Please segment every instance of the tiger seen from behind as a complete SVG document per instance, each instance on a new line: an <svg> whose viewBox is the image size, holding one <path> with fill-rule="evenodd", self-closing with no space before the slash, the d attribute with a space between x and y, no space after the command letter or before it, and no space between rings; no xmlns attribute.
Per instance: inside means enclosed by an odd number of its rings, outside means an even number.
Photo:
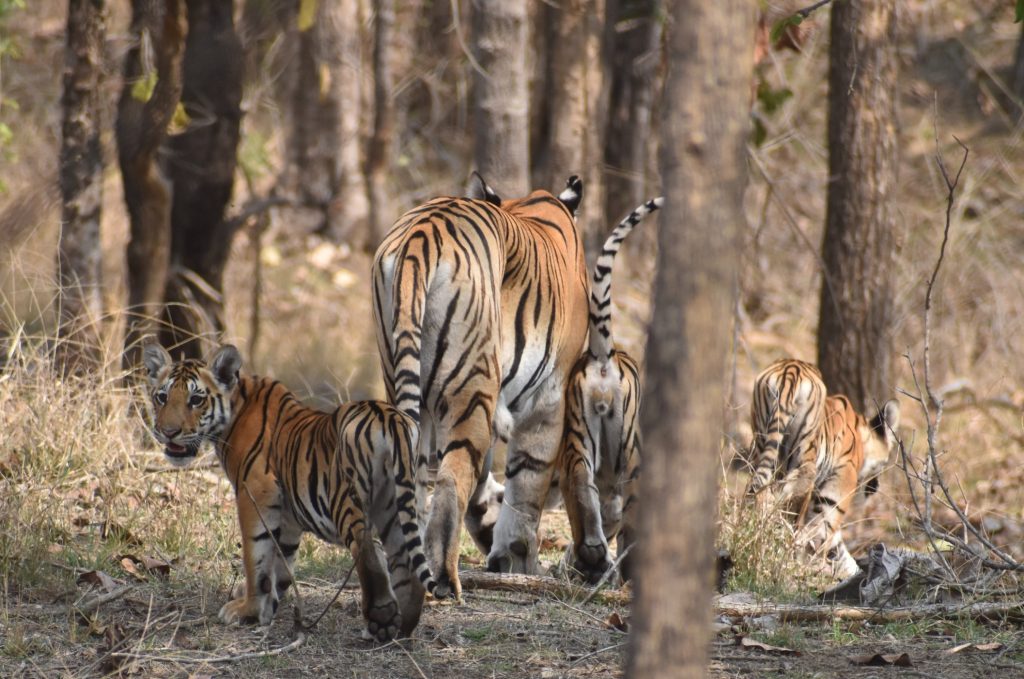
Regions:
<svg viewBox="0 0 1024 679"><path fill-rule="evenodd" d="M429 563L441 589L460 593L458 570L460 525L465 521L492 571L536 572L538 548L537 527L550 484L563 425L564 389L571 369L582 352L586 336L588 281L583 246L574 216L582 197L582 183L574 176L558 196L539 190L521 198L503 200L481 180L480 198L438 197L402 215L376 251L372 269L374 315L388 399L418 423L420 455L438 460L438 471L425 540ZM494 444L500 439L507 442L506 482L495 524L484 521L501 495L489 472Z"/></svg>
<svg viewBox="0 0 1024 679"><path fill-rule="evenodd" d="M631 560L626 552L634 542L637 489L640 470L641 437L639 427L639 411L641 395L640 373L636 360L614 344L611 321L611 291L613 262L623 240L644 217L661 207L664 199L656 198L640 206L618 224L606 240L594 267L589 305L589 346L573 368L566 392L566 415L558 466L560 486L572 533L571 566L589 581L596 583L612 565L609 555L609 541L615 537L622 579L627 581L631 574Z"/></svg>
<svg viewBox="0 0 1024 679"><path fill-rule="evenodd" d="M868 496L878 489L878 477L891 460L897 445L895 432L901 418L897 400L888 400L870 420L857 412L846 396L827 394L820 372L811 364L792 359L782 359L772 364L755 379L751 411L752 426L754 434L752 461L754 468L747 494L759 495L781 485L774 501L789 514L800 528L798 538L811 552L824 554L834 576L844 578L856 574L859 569L842 538L842 525L859 488Z"/></svg>
<svg viewBox="0 0 1024 679"><path fill-rule="evenodd" d="M195 458L202 443L210 442L235 491L245 575L244 589L219 610L222 622L269 624L292 581L292 564L303 532L311 532L327 542L346 545L351 552L362 591L362 611L368 635L382 642L412 632L420 617L425 590L433 591L435 585L422 549L415 499L417 466L414 452L415 425L407 416L386 403L370 401L348 402L327 413L305 406L283 385L274 379L240 374L242 359L235 346L221 346L208 362L190 358L175 362L159 343L146 344L142 356L149 377L153 431L171 463L184 467ZM374 543L374 531L381 539L386 557Z"/></svg>

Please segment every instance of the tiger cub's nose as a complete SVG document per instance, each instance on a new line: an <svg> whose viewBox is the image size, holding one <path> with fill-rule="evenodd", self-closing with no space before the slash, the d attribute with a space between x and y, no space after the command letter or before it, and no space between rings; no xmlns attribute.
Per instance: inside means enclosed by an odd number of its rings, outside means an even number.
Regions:
<svg viewBox="0 0 1024 679"><path fill-rule="evenodd" d="M162 427L160 430L163 435L168 439L172 439L176 436L181 432L181 427Z"/></svg>

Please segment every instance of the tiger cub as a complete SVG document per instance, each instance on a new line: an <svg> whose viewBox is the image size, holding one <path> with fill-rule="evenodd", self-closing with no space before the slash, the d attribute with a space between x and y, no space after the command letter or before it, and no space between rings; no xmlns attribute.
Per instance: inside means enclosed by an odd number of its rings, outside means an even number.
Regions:
<svg viewBox="0 0 1024 679"><path fill-rule="evenodd" d="M663 199L659 197L639 206L616 227L606 241L594 267L589 309L589 348L574 366L566 391L566 419L559 459L560 485L573 536L573 568L594 583L612 566L609 556L608 541L617 536L617 554L622 555L634 543L636 486L639 478L641 441L638 421L641 392L637 361L614 345L611 328L611 299L612 265L623 240L644 217L662 206ZM623 580L630 578L631 562L627 553L620 565Z"/></svg>
<svg viewBox="0 0 1024 679"><path fill-rule="evenodd" d="M760 494L781 477L782 487L777 499L794 517L801 529L800 538L813 551L824 551L835 575L846 578L859 570L842 539L842 523L858 487L864 487L866 495L877 491L878 476L890 460L896 445L895 429L899 426L900 412L898 402L890 399L870 421L857 413L847 397L840 395L827 396L821 374L815 366L798 360L784 359L772 364L755 379L751 413L754 436L752 461L755 469L747 493Z"/></svg>
<svg viewBox="0 0 1024 679"><path fill-rule="evenodd" d="M751 459L753 471L747 493L764 497L762 491L781 478L784 484L779 499L784 502L795 496L805 495L813 487L816 447L824 416L826 389L821 373L814 365L794 359L782 359L775 362L758 375L755 381L751 406L751 422L754 436Z"/></svg>
<svg viewBox="0 0 1024 679"><path fill-rule="evenodd" d="M269 623L279 607L279 600L292 583L291 567L303 532L311 532L329 543L344 543L352 553L362 592L362 611L370 637L383 641L411 633L419 620L425 588L432 592L435 585L422 549L415 499L414 425L408 417L386 403L367 401L345 403L329 413L303 406L287 388L271 378L240 375L242 360L235 346L221 346L208 362L188 358L175 363L163 346L146 344L143 355L151 387L153 430L171 464L184 467L194 458L204 440L213 444L221 465L235 489L245 572L244 592L220 608L219 617L225 623ZM382 537L387 563L373 541L373 529Z"/></svg>

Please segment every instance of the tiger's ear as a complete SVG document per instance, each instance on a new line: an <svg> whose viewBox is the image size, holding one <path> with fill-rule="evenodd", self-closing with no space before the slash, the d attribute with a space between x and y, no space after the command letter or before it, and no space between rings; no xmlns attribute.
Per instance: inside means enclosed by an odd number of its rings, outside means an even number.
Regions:
<svg viewBox="0 0 1024 679"><path fill-rule="evenodd" d="M238 375L242 362L240 354L235 346L228 344L219 348L209 362L210 370L218 383L227 390L233 389L238 379Z"/></svg>
<svg viewBox="0 0 1024 679"><path fill-rule="evenodd" d="M566 206L575 218L583 196L583 183L577 175L573 175L568 178L565 189L558 195L558 199Z"/></svg>
<svg viewBox="0 0 1024 679"><path fill-rule="evenodd" d="M483 200L497 206L501 205L502 199L486 182L479 172L473 171L470 176L468 184L466 188L466 196L472 199Z"/></svg>
<svg viewBox="0 0 1024 679"><path fill-rule="evenodd" d="M149 379L151 384L156 385L157 378L162 371L173 362L171 355L159 344L153 340L145 344L143 348L143 363L147 371Z"/></svg>

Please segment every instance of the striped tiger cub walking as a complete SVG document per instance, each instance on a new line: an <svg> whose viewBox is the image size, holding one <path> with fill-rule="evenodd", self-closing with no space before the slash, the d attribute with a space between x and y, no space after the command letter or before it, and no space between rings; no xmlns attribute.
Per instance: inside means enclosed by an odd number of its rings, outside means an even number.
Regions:
<svg viewBox="0 0 1024 679"><path fill-rule="evenodd" d="M659 197L639 206L616 227L607 239L594 267L589 309L589 348L573 367L566 393L566 421L559 461L559 479L573 538L573 568L594 583L612 566L608 545L611 538L617 538L617 553L621 555L634 543L637 484L640 470L641 439L639 430L640 374L636 360L614 345L611 321L611 290L614 259L624 239L644 217L661 207L663 199ZM631 560L627 553L620 565L623 580L630 578Z"/></svg>
<svg viewBox="0 0 1024 679"><path fill-rule="evenodd" d="M175 362L164 348L152 342L144 347L144 363L149 375L154 435L165 447L165 457L175 465L184 466L193 460L204 440L213 444L222 467L235 489L245 573L244 590L220 609L219 618L226 623L269 623L292 582L291 567L303 532L311 532L329 543L344 543L353 555L362 592L362 610L368 635L382 642L411 632L419 621L425 589L432 592L435 586L422 549L415 499L414 422L386 403L367 401L345 403L329 413L303 406L283 384L269 378L240 375L241 356L231 344L219 348L208 363L190 358ZM374 528L383 541L387 562L373 542Z"/></svg>
<svg viewBox="0 0 1024 679"><path fill-rule="evenodd" d="M845 578L857 573L858 567L845 545L841 530L855 493L862 487L868 496L877 490L879 476L891 459L897 444L895 432L901 418L897 400L888 400L870 420L858 413L844 395L826 395L823 381L817 368L799 360L785 359L772 364L756 379L752 404L752 424L754 431L754 474L748 492L759 493L781 475L784 482L779 501L792 512L801 528L800 538L814 553L823 552L835 576Z"/></svg>

